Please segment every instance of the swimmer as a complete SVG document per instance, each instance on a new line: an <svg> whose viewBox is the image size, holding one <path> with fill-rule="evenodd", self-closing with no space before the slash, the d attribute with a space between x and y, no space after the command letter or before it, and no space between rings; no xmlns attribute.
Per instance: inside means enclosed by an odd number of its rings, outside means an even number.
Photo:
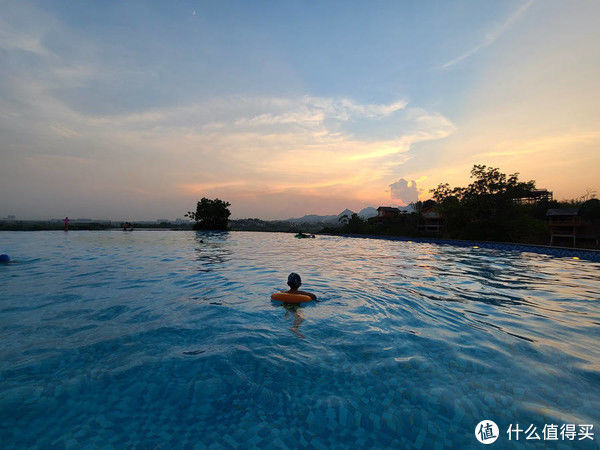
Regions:
<svg viewBox="0 0 600 450"><path fill-rule="evenodd" d="M282 306L286 309L285 318L288 318L290 311L293 313L294 319L293 324L290 330L296 334L300 338L304 339L305 337L299 330L301 323L305 320L302 312L302 308L297 304L285 304ZM302 283L300 276L296 273L290 273L287 283L290 288L286 293L304 295L309 297L316 302L317 296L308 292L298 290Z"/></svg>
<svg viewBox="0 0 600 450"><path fill-rule="evenodd" d="M301 231L300 231L294 236L297 238L315 238L315 235L313 234L306 234Z"/></svg>
<svg viewBox="0 0 600 450"><path fill-rule="evenodd" d="M68 215L66 218L65 216L64 223L64 231L68 231L69 224L69 220Z"/></svg>
<svg viewBox="0 0 600 450"><path fill-rule="evenodd" d="M316 295L308 292L298 290L302 283L301 278L297 273L290 273L288 277L287 285L291 288L285 293L294 294L305 295L309 297L313 300L317 300Z"/></svg>

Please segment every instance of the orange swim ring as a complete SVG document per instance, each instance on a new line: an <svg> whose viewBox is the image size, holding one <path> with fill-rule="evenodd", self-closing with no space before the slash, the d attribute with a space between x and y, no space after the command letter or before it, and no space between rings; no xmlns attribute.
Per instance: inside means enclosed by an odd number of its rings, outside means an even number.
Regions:
<svg viewBox="0 0 600 450"><path fill-rule="evenodd" d="M282 301L280 302L295 304L308 302L312 301L311 297L307 296L307 295L278 292L271 295L271 300Z"/></svg>

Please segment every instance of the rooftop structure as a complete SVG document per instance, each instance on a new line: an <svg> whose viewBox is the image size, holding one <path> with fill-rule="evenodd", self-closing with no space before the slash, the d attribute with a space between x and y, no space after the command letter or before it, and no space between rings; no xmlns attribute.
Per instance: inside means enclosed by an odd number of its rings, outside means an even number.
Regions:
<svg viewBox="0 0 600 450"><path fill-rule="evenodd" d="M544 201L548 202L553 200L553 192L549 191L544 188L538 189L533 190L526 195L522 197L515 199L515 202L522 204L533 204L538 203Z"/></svg>

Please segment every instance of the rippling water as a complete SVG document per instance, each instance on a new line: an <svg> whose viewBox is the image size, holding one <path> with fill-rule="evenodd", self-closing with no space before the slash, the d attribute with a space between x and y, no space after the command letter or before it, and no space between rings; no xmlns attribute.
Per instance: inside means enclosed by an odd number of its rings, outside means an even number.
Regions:
<svg viewBox="0 0 600 450"><path fill-rule="evenodd" d="M503 434L494 446L507 446L506 427L517 422L523 426L566 423L593 424L597 433L600 404L600 263L524 253L393 241L331 237L299 240L287 233L209 233L150 231L76 232L0 233L0 253L9 253L14 262L0 267L0 442L2 447L77 448L83 447L198 448L212 443L219 447L317 448L370 447L461 448L478 445L473 429L480 420L493 419ZM304 289L315 292L322 301L289 311L269 299L270 292L283 288L289 271L301 273ZM592 441L563 443L578 448L597 448L598 436ZM530 440L520 445L536 447Z"/></svg>

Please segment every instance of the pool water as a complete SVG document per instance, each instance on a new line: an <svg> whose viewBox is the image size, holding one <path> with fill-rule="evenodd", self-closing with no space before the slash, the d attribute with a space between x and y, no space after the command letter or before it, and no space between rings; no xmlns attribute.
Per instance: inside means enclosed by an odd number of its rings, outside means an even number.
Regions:
<svg viewBox="0 0 600 450"><path fill-rule="evenodd" d="M540 435L544 424L593 424L596 435L600 405L600 263L534 254L431 244L322 236L301 240L284 233L139 231L1 232L0 253L8 253L14 262L0 267L0 447L5 448L237 448L480 448L474 434L475 425L486 418L497 422L501 435L494 447L541 448L553 443L539 441L508 442L506 431L510 424L536 425ZM288 309L268 298L272 292L282 289L291 270L302 275L304 289L316 293L322 301ZM592 440L560 441L558 448L598 448L598 435Z"/></svg>

